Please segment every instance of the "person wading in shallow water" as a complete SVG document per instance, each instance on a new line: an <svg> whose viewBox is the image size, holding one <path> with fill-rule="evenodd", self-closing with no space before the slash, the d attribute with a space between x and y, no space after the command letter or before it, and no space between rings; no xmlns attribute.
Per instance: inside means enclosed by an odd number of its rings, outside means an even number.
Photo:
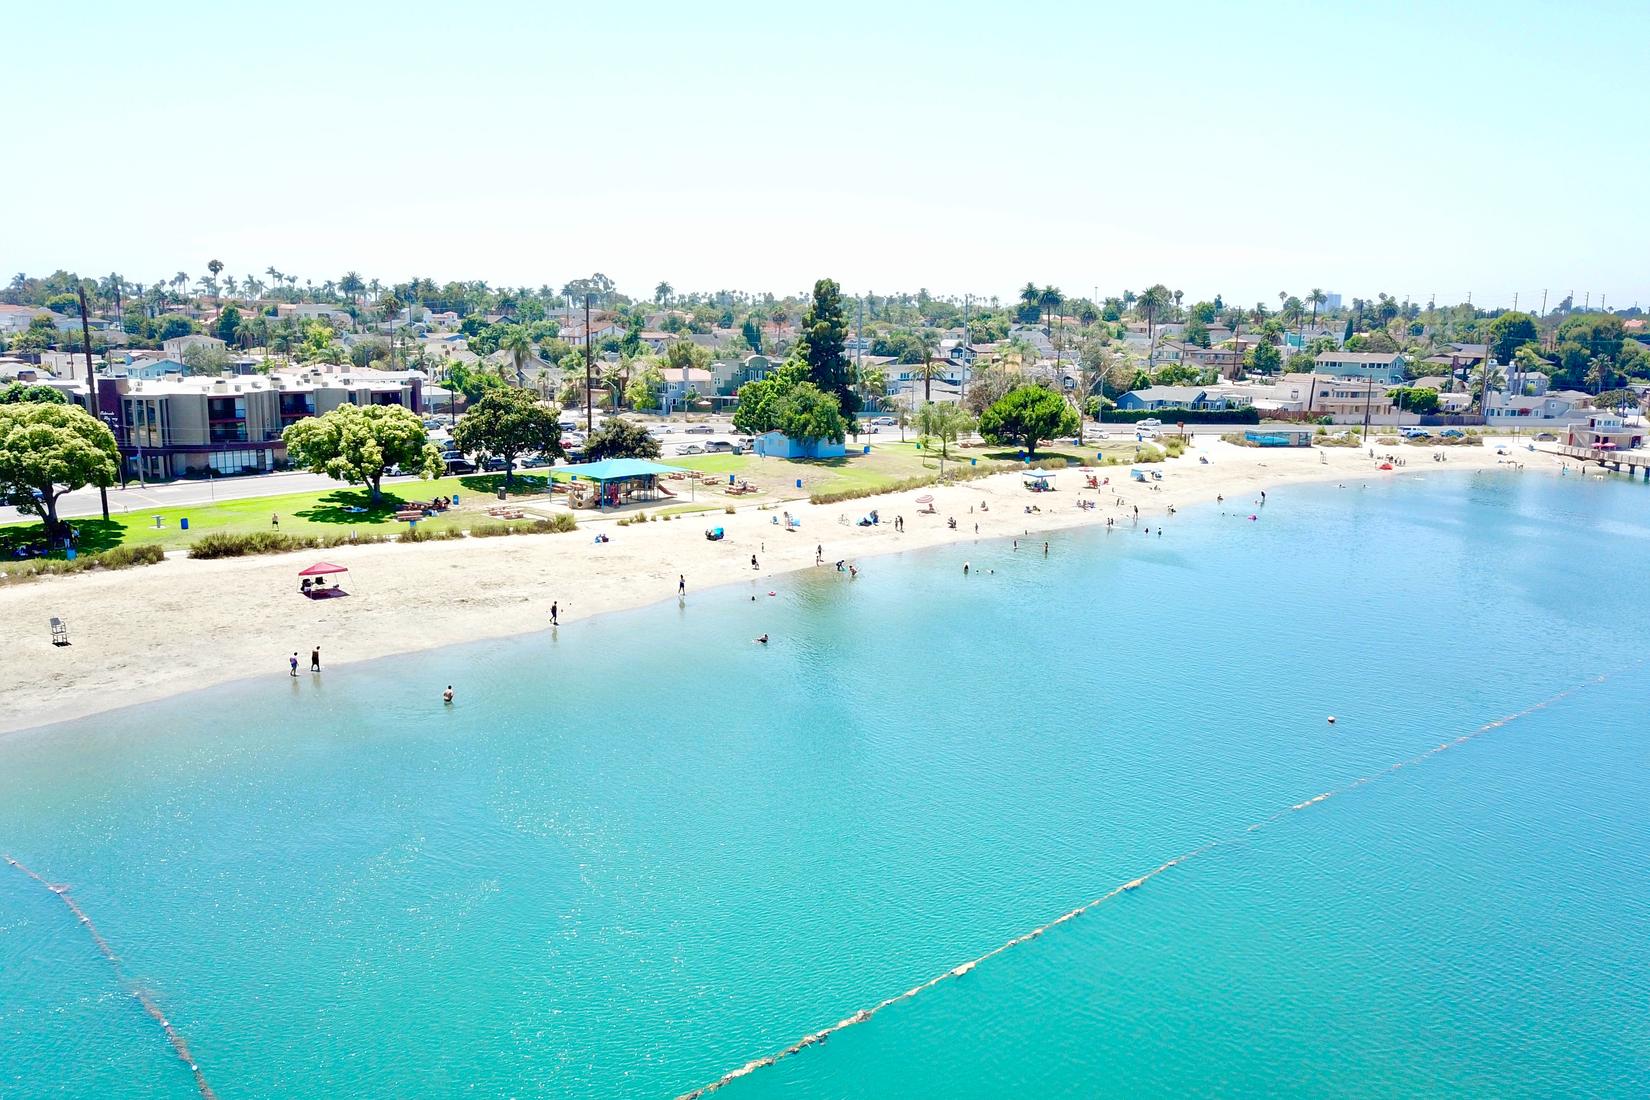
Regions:
<svg viewBox="0 0 1650 1100"><path fill-rule="evenodd" d="M321 671L319 646L315 646L312 650L310 671L315 672Z"/></svg>

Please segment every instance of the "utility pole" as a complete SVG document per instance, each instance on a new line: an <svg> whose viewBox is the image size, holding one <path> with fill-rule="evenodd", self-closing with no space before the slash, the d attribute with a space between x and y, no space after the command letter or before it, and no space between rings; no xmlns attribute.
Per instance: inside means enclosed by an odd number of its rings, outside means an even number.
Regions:
<svg viewBox="0 0 1650 1100"><path fill-rule="evenodd" d="M584 334L586 367L586 404L587 436L593 432L592 390L593 386L593 344L591 330L591 294L587 291L584 296L585 318L585 330Z"/></svg>
<svg viewBox="0 0 1650 1100"><path fill-rule="evenodd" d="M83 346L86 368L90 410L94 419L102 422L97 380L93 366L87 300L83 282L77 282L78 297L83 333ZM106 485L100 483L99 487L102 515L104 522L110 521L110 516ZM120 455L117 441L117 465L124 470L124 457Z"/></svg>
<svg viewBox="0 0 1650 1100"><path fill-rule="evenodd" d="M1544 288L1542 298L1541 317L1545 318L1546 314L1547 298L1548 292L1546 288Z"/></svg>

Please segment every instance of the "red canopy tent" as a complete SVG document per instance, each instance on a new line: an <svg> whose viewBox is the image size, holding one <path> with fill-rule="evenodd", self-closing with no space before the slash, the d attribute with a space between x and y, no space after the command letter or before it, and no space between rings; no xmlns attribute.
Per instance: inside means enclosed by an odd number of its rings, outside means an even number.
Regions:
<svg viewBox="0 0 1650 1100"><path fill-rule="evenodd" d="M301 582L301 593L313 599L347 595L338 585L336 579L330 588L320 578L329 575L348 573L347 567L327 562L319 562L299 572L300 578L304 578ZM312 585L310 578L316 579Z"/></svg>

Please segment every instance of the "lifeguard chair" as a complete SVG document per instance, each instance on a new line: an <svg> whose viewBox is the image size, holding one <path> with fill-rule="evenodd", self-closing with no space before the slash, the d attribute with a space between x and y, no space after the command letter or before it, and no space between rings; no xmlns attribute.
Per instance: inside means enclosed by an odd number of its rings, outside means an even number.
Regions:
<svg viewBox="0 0 1650 1100"><path fill-rule="evenodd" d="M69 640L67 626L63 620L57 617L51 617L50 622L52 645L57 646L67 646L71 644Z"/></svg>

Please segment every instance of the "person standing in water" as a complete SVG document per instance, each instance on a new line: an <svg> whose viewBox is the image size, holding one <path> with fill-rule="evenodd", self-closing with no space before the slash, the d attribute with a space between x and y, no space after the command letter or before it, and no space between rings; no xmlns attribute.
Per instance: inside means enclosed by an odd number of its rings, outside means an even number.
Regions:
<svg viewBox="0 0 1650 1100"><path fill-rule="evenodd" d="M454 698L454 691L452 685L448 685L441 696L445 705L452 705Z"/></svg>
<svg viewBox="0 0 1650 1100"><path fill-rule="evenodd" d="M318 673L321 669L320 660L319 645L312 648L310 671Z"/></svg>
<svg viewBox="0 0 1650 1100"><path fill-rule="evenodd" d="M289 662L289 669L291 677L296 677L298 669L298 656L295 650L291 656Z"/></svg>
<svg viewBox="0 0 1650 1100"><path fill-rule="evenodd" d="M678 595L681 596L685 594L685 575L679 575L678 588Z"/></svg>

